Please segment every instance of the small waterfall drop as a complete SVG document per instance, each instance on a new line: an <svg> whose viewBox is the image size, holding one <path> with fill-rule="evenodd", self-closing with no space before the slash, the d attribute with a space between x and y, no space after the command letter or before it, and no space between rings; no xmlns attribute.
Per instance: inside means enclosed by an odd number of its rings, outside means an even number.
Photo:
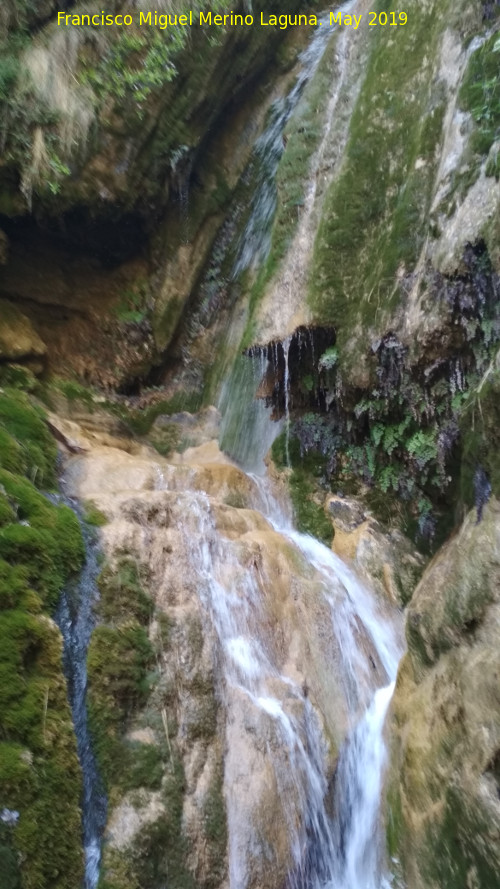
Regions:
<svg viewBox="0 0 500 889"><path fill-rule="evenodd" d="M287 882L287 889L387 889L390 880L384 871L385 858L380 817L381 793L386 756L383 729L395 682L398 662L403 649L400 615L377 599L341 559L319 541L295 531L290 520L291 510L274 496L272 483L264 472L263 452L272 439L278 428L264 409L256 430L242 423L238 428L248 445L235 449L239 456L255 446L259 457L250 460L246 468L255 470L251 476L259 491L255 507L265 516L279 535L292 543L321 578L322 594L329 607L333 632L338 644L344 693L349 715L349 727L336 770L332 815L328 805L328 781L322 769L320 725L303 691L281 673L265 648L259 614L261 591L248 572L240 578L238 590L225 587L223 566L233 557L210 529L208 501L200 516L200 539L205 540L198 554L200 571L205 581L205 600L224 652L224 674L228 692L226 705L230 714L234 692L242 692L251 704L273 718L278 743L290 752L290 770L284 776L277 758L273 763L284 816L293 837L292 865ZM227 802L231 860L230 889L244 889L246 877L239 840L239 817L229 794ZM273 692L278 684L289 684L290 694L303 705L301 719L287 710ZM246 360L255 366L247 379L264 378L270 372L261 351L255 349L254 357ZM285 414L288 421L289 404L286 356L290 343L282 343L285 359Z"/></svg>
<svg viewBox="0 0 500 889"><path fill-rule="evenodd" d="M337 769L334 807L337 817L333 824L333 853L329 866L327 884L332 889L384 889L390 884L383 872L383 848L380 833L380 808L383 774L386 761L386 751L383 734L385 719L394 690L398 664L402 651L401 636L396 614L395 624L381 614L372 595L342 560L316 540L293 532L289 535L324 573L327 587L325 594L329 599L337 635L341 646L346 692L351 711L352 727L341 752ZM380 662L380 674L385 684L379 686L373 675L377 670L372 656L367 654L358 633L361 625L369 638ZM339 579L345 587L346 597L341 603L335 602L328 591L328 577ZM311 885L318 889L325 884L317 881Z"/></svg>
<svg viewBox="0 0 500 889"><path fill-rule="evenodd" d="M71 500L63 498L65 503L75 512L80 522L85 545L86 559L78 580L68 585L63 592L55 617L63 637L63 666L68 686L68 693L73 719L77 745L77 750L82 772L83 789L81 802L83 839L85 866L83 889L96 889L99 878L102 837L106 821L107 803L93 750L87 716L86 698L87 684L87 653L91 635L96 625L95 607L99 598L97 579L100 572L99 555L95 531L84 523Z"/></svg>
<svg viewBox="0 0 500 889"><path fill-rule="evenodd" d="M283 383L284 387L285 407L285 450L287 466L290 466L289 440L290 436L290 384L289 361L289 354L292 337L290 336L284 340L283 344L284 360L285 364L284 379Z"/></svg>

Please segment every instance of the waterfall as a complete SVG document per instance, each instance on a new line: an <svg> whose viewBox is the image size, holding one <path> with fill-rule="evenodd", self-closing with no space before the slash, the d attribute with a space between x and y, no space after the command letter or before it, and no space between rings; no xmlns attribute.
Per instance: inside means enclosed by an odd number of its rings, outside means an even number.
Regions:
<svg viewBox="0 0 500 889"><path fill-rule="evenodd" d="M61 498L76 514L80 522L86 550L86 559L78 581L67 586L63 592L55 617L63 637L63 666L68 686L68 693L72 713L83 784L81 804L85 871L83 889L96 889L98 883L101 853L101 841L106 821L107 804L94 755L88 723L86 703L87 677L87 652L92 632L96 625L95 607L99 597L97 578L100 572L99 551L94 530L84 523L71 499Z"/></svg>
<svg viewBox="0 0 500 889"><path fill-rule="evenodd" d="M265 780L288 833L286 889L383 889L390 884L385 869L380 819L380 804L386 753L383 731L402 647L398 613L380 602L352 570L324 545L294 529L288 499L278 497L266 472L265 457L277 433L285 426L288 463L291 383L289 353L293 337L289 337L255 353L253 357L238 357L232 374L223 382L219 405L222 416L221 445L246 472L253 495L252 508L259 513L264 526L308 565L316 580L339 660L325 665L334 683L339 672L348 724L334 776L328 772L324 726L307 687L280 660L270 632L264 598L273 599L273 585L260 571L258 561L250 564L242 556L241 543L219 533L211 499L200 489L184 492L183 505L190 518L180 530L198 579L196 590L216 636L219 691L225 715L224 792L227 812L229 889L247 889L251 879L256 886L255 860L263 870L274 853L254 831L248 811L257 778L248 754L257 735L266 767ZM97 595L96 578L98 573L95 546L87 539L87 560L77 591L69 589L63 595L57 618L64 638L64 660L84 781L82 806L85 855L85 889L96 889L99 875L100 843L106 819L106 806L89 737L85 704L87 647L94 624L93 608ZM302 69L289 95L274 104L269 125L255 148L261 163L261 177L237 253L233 276L259 265L269 251L271 223L275 212L275 174L283 148L283 130L306 83L315 71L332 31L320 26L302 57ZM281 387L281 420L272 424L264 398L253 398L263 379L274 392ZM306 345L306 333L298 337L299 358ZM315 338L309 333L313 364L315 360ZM180 189L180 207L188 193ZM160 488L169 484L160 477ZM249 790L243 799L241 788Z"/></svg>
<svg viewBox="0 0 500 889"><path fill-rule="evenodd" d="M265 475L264 458L272 440L268 415L262 401L249 401L247 396L274 373L274 387L283 385L287 464L289 460L290 388L289 337L280 344L284 359L284 376L280 382L278 342L268 349L256 349L252 360L238 359L232 376L225 383L219 403L223 417L221 444L251 475L259 491L257 507L280 535L292 543L321 577L323 594L330 608L332 627L340 651L343 687L351 724L336 769L333 815L327 809L328 780L322 770L320 727L304 691L280 673L263 643L263 629L259 624L260 589L248 571L240 580L239 591L224 585L224 569L232 555L211 527L208 501L200 509L200 545L196 555L206 602L224 653L223 666L229 723L237 719L237 694L243 694L249 704L270 716L280 744L289 752L291 768L285 773L269 747L284 816L292 836L292 861L286 889L382 889L387 886L380 821L380 801L386 753L383 732L402 648L399 614L387 614L354 573L323 544L294 530L289 520L291 509L278 502ZM303 68L291 93L274 105L269 125L256 147L262 162L260 179L233 272L235 277L247 268L255 269L267 256L276 200L274 176L283 150L283 130L308 79L312 76L323 53L328 29L319 27L302 59ZM226 781L231 889L245 889L246 879L240 813ZM276 683L287 684L294 699L301 704L300 717L284 710L283 703L271 692ZM231 771L231 740L228 736L227 771ZM312 353L314 365L314 342L310 335ZM331 106L338 101L338 89Z"/></svg>
<svg viewBox="0 0 500 889"><path fill-rule="evenodd" d="M268 411L254 404L252 429L248 412L233 432L233 451L250 474L256 490L253 506L265 517L278 535L296 548L321 580L322 596L327 603L340 657L342 681L350 725L337 765L332 816L328 782L323 763L321 727L305 689L281 671L271 648L267 643L261 577L243 568L231 542L217 534L208 497L193 493L191 512L197 514L197 545L190 544L201 582L200 595L216 631L222 654L222 669L227 720L226 791L231 889L245 889L247 883L246 849L248 844L248 819L232 789L232 778L242 773L240 742L237 730L242 705L252 719L267 719L271 724L267 755L274 772L273 782L291 840L291 865L286 885L291 889L382 889L387 886L380 818L380 801L386 754L383 731L402 648L399 616L390 606L376 601L375 596L340 558L318 541L293 529L290 506L275 496L271 480L266 475L263 457L280 425L271 423ZM245 392L269 371L262 350L255 350L254 357L246 360L253 368L246 376ZM285 360L285 414L288 421L288 405L287 340L283 345ZM242 388L232 392L241 410Z"/></svg>
<svg viewBox="0 0 500 889"><path fill-rule="evenodd" d="M327 883L334 889L383 889L390 884L383 872L383 849L379 815L383 774L387 758L383 734L384 724L394 689L398 663L402 653L397 624L387 620L379 613L374 598L343 561L317 541L290 531L290 536L325 574L326 586L325 595L330 599L332 617L341 646L344 666L344 678L353 724L340 755L336 778L333 835L334 851L328 868ZM382 681L386 683L379 687L370 674L376 673L376 666L356 641L360 623L371 640L380 662ZM328 576L338 578L345 587L347 595L339 607L328 593ZM324 880L311 883L316 889L325 884Z"/></svg>

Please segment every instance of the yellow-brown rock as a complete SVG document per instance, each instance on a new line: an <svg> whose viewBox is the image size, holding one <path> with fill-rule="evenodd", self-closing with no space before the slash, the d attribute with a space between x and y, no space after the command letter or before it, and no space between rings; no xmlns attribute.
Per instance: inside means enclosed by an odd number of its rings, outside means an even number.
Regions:
<svg viewBox="0 0 500 889"><path fill-rule="evenodd" d="M37 333L28 318L11 303L5 300L0 300L0 361L16 361L42 358L46 352L46 346Z"/></svg>

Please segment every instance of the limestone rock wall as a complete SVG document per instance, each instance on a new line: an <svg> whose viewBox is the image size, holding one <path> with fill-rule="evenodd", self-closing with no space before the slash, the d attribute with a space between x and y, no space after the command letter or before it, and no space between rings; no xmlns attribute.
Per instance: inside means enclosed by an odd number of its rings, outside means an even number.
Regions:
<svg viewBox="0 0 500 889"><path fill-rule="evenodd" d="M500 718L498 633L499 629L500 507L495 499L486 508L480 523L474 510L429 565L412 598L407 615L408 653L401 664L394 698L390 730L393 734L391 765L388 784L387 824L390 855L399 860L407 889L437 889L441 887L490 887L497 881L500 864L499 828L500 824L499 775Z"/></svg>
<svg viewBox="0 0 500 889"><path fill-rule="evenodd" d="M347 725L346 700L330 608L321 591L321 580L292 544L274 530L256 507L261 496L254 482L219 452L215 441L200 445L166 461L143 446L106 436L101 443L97 432L51 417L62 439L81 452L69 459L64 474L66 489L99 510L106 576L102 586L101 621L89 649L89 703L100 761L109 794L108 823L104 842L103 880L114 889L157 887L166 874L192 887L227 887L229 876L235 885L272 889L284 881L294 862L292 847L304 813L301 763L292 770L271 702L293 718L306 749L310 720L318 733L325 787L333 772ZM265 654L268 709L231 676L229 643L238 641L224 634L224 615L238 596L247 619L249 653L255 643ZM123 682L114 652L122 650L121 661L128 664L135 649L136 667L150 671L147 689L137 689L123 706ZM140 624L137 608L145 593L151 603L149 617ZM133 564L144 593L122 578ZM106 713L112 694L112 713L123 713L118 724ZM132 592L125 606L127 582ZM228 597L227 605L213 596ZM113 761L122 756L118 770Z"/></svg>

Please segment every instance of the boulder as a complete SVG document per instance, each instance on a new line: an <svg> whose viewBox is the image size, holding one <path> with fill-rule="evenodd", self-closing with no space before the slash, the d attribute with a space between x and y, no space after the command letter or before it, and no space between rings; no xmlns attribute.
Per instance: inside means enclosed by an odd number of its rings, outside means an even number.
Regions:
<svg viewBox="0 0 500 889"><path fill-rule="evenodd" d="M0 361L15 361L39 359L46 355L46 347L29 320L19 309L6 300L0 300ZM1 260L2 243L0 239L0 262Z"/></svg>
<svg viewBox="0 0 500 889"><path fill-rule="evenodd" d="M500 656L497 637L500 624L500 503L495 500L485 508L483 520L478 523L475 510L469 514L458 532L433 559L416 590L408 610L407 635L409 650L401 665L393 701L393 740L388 792L388 848L393 859L400 859L406 889L463 889L489 889L498 883L500 864Z"/></svg>
<svg viewBox="0 0 500 889"><path fill-rule="evenodd" d="M341 557L351 561L359 574L365 577L381 596L386 597L394 604L405 606L410 599L424 567L425 561L422 555L416 551L414 544L400 532L394 529L387 531L363 507L358 500L337 496L328 497L325 507L332 519L335 534L332 546L333 551Z"/></svg>

